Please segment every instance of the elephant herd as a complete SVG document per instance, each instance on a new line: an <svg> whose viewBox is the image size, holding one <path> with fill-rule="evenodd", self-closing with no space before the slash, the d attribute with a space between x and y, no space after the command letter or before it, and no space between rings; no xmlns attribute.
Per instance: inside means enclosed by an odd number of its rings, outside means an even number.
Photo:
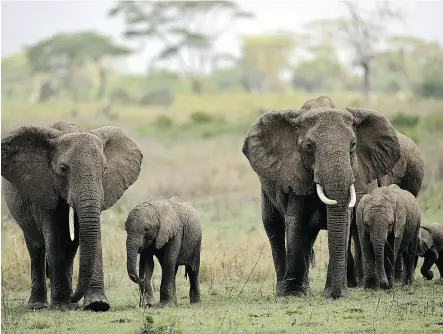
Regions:
<svg viewBox="0 0 443 334"><path fill-rule="evenodd" d="M242 151L258 176L261 186L261 206L262 220L271 248L276 277L276 294L280 296L309 294L309 267L313 259L313 246L320 230L328 230L329 260L324 295L335 299L349 295L349 287L391 288L395 278L410 285L419 255L425 257L421 272L428 280L433 278L431 266L435 263L443 275L443 225L420 226L420 211L416 200L424 175L424 159L411 139L395 131L387 118L378 112L360 108L338 109L329 97L322 96L305 103L300 109L276 110L264 113L252 125L246 135ZM46 278L51 282L51 307L57 309L71 309L83 297L84 310L106 311L111 307L104 290L100 219L100 212L110 208L137 179L140 173L143 154L135 142L119 127L107 126L85 132L75 125L64 122L58 122L49 127L29 125L19 127L2 139L1 150L2 184L8 209L22 230L31 260L32 291L27 306L32 309L48 308ZM142 292L140 306L152 306L155 302L151 285L154 255L162 266L162 279L160 289L160 305L176 305L175 280L178 266L183 264L190 283L190 302L200 303L199 274L202 232L197 210L177 196L171 198L157 197L134 207L126 221L127 272L131 280L138 284ZM80 245L80 256L78 281L74 292L72 288L73 260ZM136 258L140 253L139 274L136 269Z"/></svg>

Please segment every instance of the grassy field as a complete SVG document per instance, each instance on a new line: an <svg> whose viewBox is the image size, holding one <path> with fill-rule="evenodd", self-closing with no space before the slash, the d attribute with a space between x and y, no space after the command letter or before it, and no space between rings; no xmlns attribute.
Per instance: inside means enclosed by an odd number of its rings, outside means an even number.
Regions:
<svg viewBox="0 0 443 334"><path fill-rule="evenodd" d="M102 213L102 231L106 292L111 304L111 311L99 314L77 310L63 313L47 311L30 312L25 308L30 291L30 262L21 231L11 218L2 199L2 330L8 333L97 333L224 332L289 332L443 332L443 285L424 281L417 271L415 284L409 290L397 285L392 292L352 290L348 300L328 301L321 296L328 256L326 232L322 232L316 243L317 266L311 270L310 277L313 295L305 298L277 298L273 296L275 277L269 246L260 218L259 181L241 152L244 136L252 121L267 109L276 108L300 107L310 96L301 93L284 95L179 96L169 109L128 106L115 107L107 117L100 112L102 105L95 103L82 103L76 117L71 115L69 101L56 101L40 105L29 105L11 102L2 105L2 136L17 126L28 124L49 125L59 120L74 122L86 130L110 124L121 126L140 146L144 155L141 176L114 207ZM200 213L203 232L201 271L202 304L197 306L188 304L188 285L181 267L178 277L179 307L172 309L154 309L143 310L138 308L138 288L127 278L124 222L129 211L137 204L157 195L169 196L178 195L193 204ZM443 101L402 99L394 97L378 96L367 106L380 111L390 118L395 126L415 139L424 155L426 164L425 180L419 197L423 224L440 221L443 213ZM364 106L357 96L329 94L338 107ZM153 285L159 300L160 270L157 261Z"/></svg>

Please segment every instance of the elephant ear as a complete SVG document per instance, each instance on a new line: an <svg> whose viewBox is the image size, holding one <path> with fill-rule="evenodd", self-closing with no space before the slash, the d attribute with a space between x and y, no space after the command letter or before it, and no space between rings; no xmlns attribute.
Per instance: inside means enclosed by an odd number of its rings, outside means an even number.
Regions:
<svg viewBox="0 0 443 334"><path fill-rule="evenodd" d="M136 181L140 173L143 155L136 143L130 139L121 127L110 126L106 126L89 131L103 140L104 152L107 162L107 171L103 177L104 203L104 211L116 203L127 189Z"/></svg>
<svg viewBox="0 0 443 334"><path fill-rule="evenodd" d="M53 146L57 138L62 135L62 132L51 128L39 126L23 126L14 130L6 137L2 139L1 148L1 173L3 177L17 188L27 197L32 201L39 203L43 208L51 209L56 207L58 199L55 188L55 176L50 164Z"/></svg>
<svg viewBox="0 0 443 334"><path fill-rule="evenodd" d="M50 126L52 127L51 128L61 131L65 134L79 132L81 132L81 130L76 124L68 123L64 121L59 121Z"/></svg>
<svg viewBox="0 0 443 334"><path fill-rule="evenodd" d="M420 226L419 240L417 252L417 255L422 256L433 246L433 240L429 231L425 226Z"/></svg>
<svg viewBox="0 0 443 334"><path fill-rule="evenodd" d="M162 248L170 239L178 233L181 226L180 218L177 213L169 203L166 204L167 199L162 204L158 206L159 222L159 229L157 234L156 239L155 247L158 249Z"/></svg>
<svg viewBox="0 0 443 334"><path fill-rule="evenodd" d="M298 136L297 119L302 111L292 110L276 110L265 113L253 123L246 136L242 150L243 154L247 157L252 168L257 174L267 179L275 182L282 187L285 192L289 191L290 186L297 195L307 195L314 192L313 177L304 166L301 154L298 149L297 142Z"/></svg>
<svg viewBox="0 0 443 334"><path fill-rule="evenodd" d="M362 171L361 176L366 184L372 181L388 174L399 160L401 152L400 144L398 139L397 134L388 119L380 113L373 110L358 108L346 108L354 116L357 140L356 154L359 160L359 167Z"/></svg>

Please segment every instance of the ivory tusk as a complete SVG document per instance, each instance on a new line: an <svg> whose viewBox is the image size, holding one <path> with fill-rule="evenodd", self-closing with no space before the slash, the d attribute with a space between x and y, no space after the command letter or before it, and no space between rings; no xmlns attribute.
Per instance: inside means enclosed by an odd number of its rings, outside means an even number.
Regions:
<svg viewBox="0 0 443 334"><path fill-rule="evenodd" d="M350 198L351 196L350 202L348 207L353 208L355 206L356 202L356 194L354 184L351 184L350 189Z"/></svg>
<svg viewBox="0 0 443 334"><path fill-rule="evenodd" d="M69 231L71 240L73 241L75 237L74 226L74 210L70 205L69 210Z"/></svg>
<svg viewBox="0 0 443 334"><path fill-rule="evenodd" d="M327 205L333 205L337 204L337 202L336 200L332 200L326 197L323 191L323 189L321 185L317 183L316 186L316 188L318 196L323 203Z"/></svg>

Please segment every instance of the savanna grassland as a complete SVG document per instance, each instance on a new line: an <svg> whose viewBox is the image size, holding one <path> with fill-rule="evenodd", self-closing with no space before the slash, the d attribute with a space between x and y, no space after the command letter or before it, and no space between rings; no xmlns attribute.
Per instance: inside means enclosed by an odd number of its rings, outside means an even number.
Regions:
<svg viewBox="0 0 443 334"><path fill-rule="evenodd" d="M12 219L2 199L2 330L8 333L165 333L259 332L263 333L330 332L393 332L432 333L443 332L443 285L423 280L417 269L415 283L409 289L398 285L391 292L352 290L349 298L335 301L327 300L322 297L328 258L326 232L322 232L315 245L317 265L311 269L310 278L313 295L305 298L274 298L275 277L269 244L261 222L259 182L241 151L244 136L251 123L263 112L272 108L298 108L308 99L316 96L299 93L285 95L228 95L178 96L173 105L167 108L148 108L137 106L117 106L106 117L100 110L102 106L96 103L82 103L74 118L66 101L53 101L36 105L9 102L2 105L2 136L17 126L28 124L50 125L60 119L76 123L86 130L105 125L120 125L141 147L144 157L141 175L114 207L102 213L102 234L106 292L112 308L106 313L93 313L80 310L66 312L28 311L26 305L30 290L30 260L21 231ZM137 204L158 195L169 196L178 195L193 204L200 213L203 232L201 263L202 304L189 305L188 285L181 267L177 276L179 306L175 308L141 310L138 306L138 287L127 278L124 222L129 211ZM375 96L369 104L363 104L356 95L329 94L338 107L365 106L378 110L388 116L397 129L407 134L417 142L424 156L426 165L425 180L419 197L423 224L443 220L443 100L400 99L393 96ZM159 298L160 269L157 260L154 278L155 298Z"/></svg>

